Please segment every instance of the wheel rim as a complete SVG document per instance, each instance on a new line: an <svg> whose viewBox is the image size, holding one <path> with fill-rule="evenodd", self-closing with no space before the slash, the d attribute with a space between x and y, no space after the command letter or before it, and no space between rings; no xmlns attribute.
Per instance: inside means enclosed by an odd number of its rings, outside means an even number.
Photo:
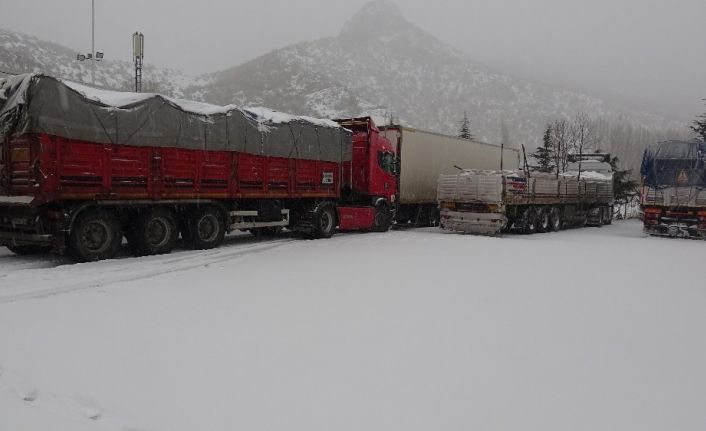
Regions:
<svg viewBox="0 0 706 431"><path fill-rule="evenodd" d="M320 227L322 232L326 232L330 231L332 227L333 219L328 211L323 211L320 217Z"/></svg>
<svg viewBox="0 0 706 431"><path fill-rule="evenodd" d="M384 226L386 217L385 216L382 211L378 211L375 216L375 224L377 227L381 227Z"/></svg>
<svg viewBox="0 0 706 431"><path fill-rule="evenodd" d="M149 221L146 227L146 241L153 247L160 247L164 245L168 242L171 230L167 219L161 218L154 218Z"/></svg>
<svg viewBox="0 0 706 431"><path fill-rule="evenodd" d="M81 231L81 241L87 250L93 253L100 253L105 251L109 248L111 240L111 229L104 221L95 220L86 224Z"/></svg>
<svg viewBox="0 0 706 431"><path fill-rule="evenodd" d="M528 210L527 210L524 215L526 231L531 233L535 231L536 227L536 219L534 218L532 213Z"/></svg>
<svg viewBox="0 0 706 431"><path fill-rule="evenodd" d="M216 239L218 235L218 221L214 215L208 214L202 217L199 221L197 225L197 232L200 240L206 242L210 242Z"/></svg>
<svg viewBox="0 0 706 431"><path fill-rule="evenodd" d="M543 230L546 230L549 226L549 218L548 214L544 213L542 215L542 221L541 225Z"/></svg>

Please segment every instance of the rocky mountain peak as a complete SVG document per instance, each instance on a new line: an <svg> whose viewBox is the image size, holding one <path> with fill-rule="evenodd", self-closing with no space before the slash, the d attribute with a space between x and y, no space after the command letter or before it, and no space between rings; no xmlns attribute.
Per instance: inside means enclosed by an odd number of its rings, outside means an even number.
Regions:
<svg viewBox="0 0 706 431"><path fill-rule="evenodd" d="M411 25L404 17L401 11L396 4L389 0L373 0L366 4L345 23L342 29L339 37L345 39L375 37L400 31Z"/></svg>

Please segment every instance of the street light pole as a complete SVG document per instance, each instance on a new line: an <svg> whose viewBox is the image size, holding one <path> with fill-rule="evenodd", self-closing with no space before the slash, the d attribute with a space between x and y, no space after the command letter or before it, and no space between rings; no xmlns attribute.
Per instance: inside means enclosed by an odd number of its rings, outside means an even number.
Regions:
<svg viewBox="0 0 706 431"><path fill-rule="evenodd" d="M91 52L86 54L77 53L77 61L81 61L90 60L91 62L90 68L91 76L91 82L95 87L96 62L102 61L104 57L104 52L95 52L95 0L91 0Z"/></svg>
<svg viewBox="0 0 706 431"><path fill-rule="evenodd" d="M95 0L92 0L92 35L91 39L92 39L91 45L92 61L92 85L95 85L95 64L96 60L95 47Z"/></svg>

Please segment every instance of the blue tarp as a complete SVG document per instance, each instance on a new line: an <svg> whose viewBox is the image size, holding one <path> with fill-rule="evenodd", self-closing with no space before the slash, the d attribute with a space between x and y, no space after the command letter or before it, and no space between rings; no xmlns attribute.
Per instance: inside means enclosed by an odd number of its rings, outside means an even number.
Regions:
<svg viewBox="0 0 706 431"><path fill-rule="evenodd" d="M706 143L698 141L667 141L649 146L644 153L640 171L645 185L658 188L663 187L693 186L706 188Z"/></svg>

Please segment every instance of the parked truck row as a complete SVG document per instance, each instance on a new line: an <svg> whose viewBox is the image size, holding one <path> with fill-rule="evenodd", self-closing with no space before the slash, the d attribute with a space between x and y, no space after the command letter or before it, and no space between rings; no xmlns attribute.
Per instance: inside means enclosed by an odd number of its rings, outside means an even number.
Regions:
<svg viewBox="0 0 706 431"><path fill-rule="evenodd" d="M284 114L262 108L223 107L160 96L100 90L39 74L30 74L0 79L0 243L20 254L54 251L68 254L79 262L113 257L125 239L135 254L167 253L180 241L186 248L205 249L219 246L229 231L246 230L259 234L274 234L285 227L307 238L328 238L336 231L387 231L392 224L423 226L440 224L447 230L493 235L504 231L541 232L574 226L610 224L613 204L611 168L604 160L581 159L561 175L535 173L521 168L519 150L395 125L379 126L369 117L322 120ZM645 230L660 235L705 237L706 202L703 143L666 143L649 150L643 163Z"/></svg>

